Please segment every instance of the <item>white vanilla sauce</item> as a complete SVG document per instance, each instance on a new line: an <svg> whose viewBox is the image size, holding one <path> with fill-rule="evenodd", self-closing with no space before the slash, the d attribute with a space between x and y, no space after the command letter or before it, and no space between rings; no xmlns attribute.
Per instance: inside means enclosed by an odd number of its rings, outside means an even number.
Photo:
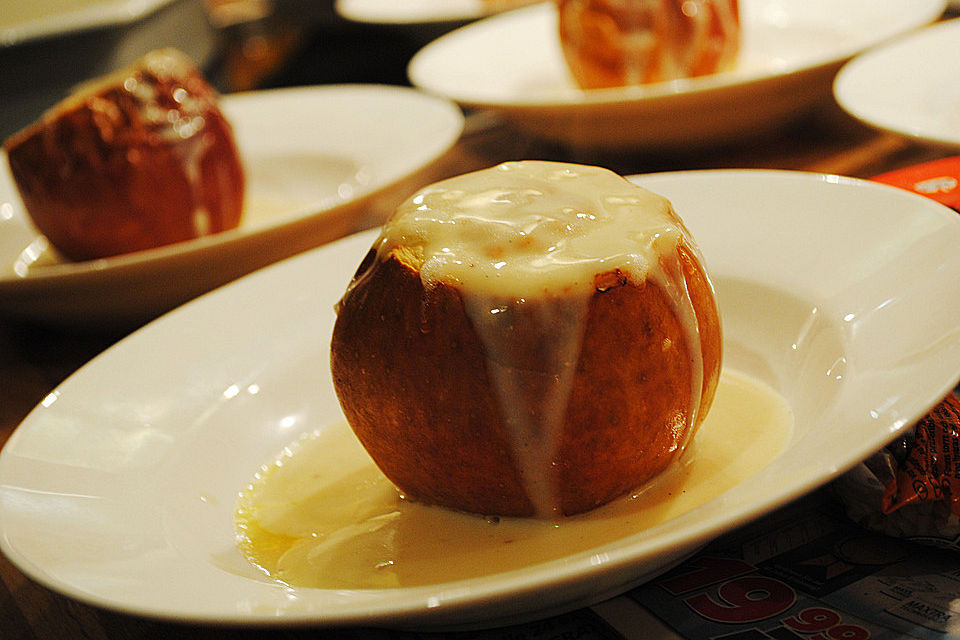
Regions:
<svg viewBox="0 0 960 640"><path fill-rule="evenodd" d="M511 162L435 183L405 202L387 223L378 242L378 254L383 260L397 248L412 252L420 259L420 275L426 290L439 283L457 288L488 357L487 366L512 443L512 451L529 497L538 515L546 517L558 514L559 502L551 476L551 464L556 458L568 391L576 368L589 302L596 289L595 275L618 271L636 285L652 280L670 297L675 315L682 324L691 363L688 424L696 424L704 375L696 316L683 277L677 249L682 240L692 252L696 246L667 199L631 183L613 172L598 167L539 161ZM539 414L529 411L515 390L524 371L510 361L511 354L498 346L502 339L498 314L534 298L551 303L542 306L542 335L551 342L553 385L548 405L554 409Z"/></svg>
<svg viewBox="0 0 960 640"><path fill-rule="evenodd" d="M737 372L724 371L713 407L682 457L661 475L640 490L587 513L561 519L515 518L486 518L404 500L375 465L344 422L305 435L262 468L239 497L235 515L239 548L249 560L275 579L296 586L335 589L408 587L477 577L525 567L587 551L632 536L698 507L757 473L777 458L790 441L794 419L784 398L761 382Z"/></svg>

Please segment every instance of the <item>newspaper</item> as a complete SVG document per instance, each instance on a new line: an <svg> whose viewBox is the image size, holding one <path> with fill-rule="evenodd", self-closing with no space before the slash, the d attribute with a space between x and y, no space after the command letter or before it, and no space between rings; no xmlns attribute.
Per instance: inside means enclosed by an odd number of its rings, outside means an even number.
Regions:
<svg viewBox="0 0 960 640"><path fill-rule="evenodd" d="M960 634L960 554L868 531L850 522L827 488L718 540L679 568L623 596L658 616L680 638L779 639L950 638ZM623 638L645 638L642 632Z"/></svg>

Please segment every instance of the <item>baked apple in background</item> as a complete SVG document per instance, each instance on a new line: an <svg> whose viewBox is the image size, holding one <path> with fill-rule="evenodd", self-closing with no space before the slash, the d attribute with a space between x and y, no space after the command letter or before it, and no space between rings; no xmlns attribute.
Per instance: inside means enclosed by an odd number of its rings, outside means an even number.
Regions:
<svg viewBox="0 0 960 640"><path fill-rule="evenodd" d="M486 515L557 517L587 511L639 487L676 461L711 406L721 367L721 329L714 293L696 245L667 200L599 167L524 160L441 181L420 191L399 207L358 269L339 305L331 346L331 364L335 388L349 424L385 475L410 499Z"/></svg>
<svg viewBox="0 0 960 640"><path fill-rule="evenodd" d="M705 75L730 69L736 60L740 42L739 0L557 0L559 35L564 56L575 81L584 89L639 85Z"/></svg>
<svg viewBox="0 0 960 640"><path fill-rule="evenodd" d="M61 255L72 260L88 260L157 247L237 227L243 206L244 174L230 124L218 107L218 95L188 57L176 50L166 49L149 53L131 66L85 84L4 143L11 172L30 218Z"/></svg>

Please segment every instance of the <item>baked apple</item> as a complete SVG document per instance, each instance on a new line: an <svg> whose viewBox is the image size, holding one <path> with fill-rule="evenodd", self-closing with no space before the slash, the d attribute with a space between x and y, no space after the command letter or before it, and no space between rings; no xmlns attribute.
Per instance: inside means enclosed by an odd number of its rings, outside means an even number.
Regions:
<svg viewBox="0 0 960 640"><path fill-rule="evenodd" d="M10 137L4 144L14 179L30 218L56 249L69 260L87 260L151 248L222 231L239 225L243 201L244 175L230 124L218 107L218 96L189 58L174 49L151 52L129 67L80 86L74 93L42 115L38 121Z"/></svg>
<svg viewBox="0 0 960 640"><path fill-rule="evenodd" d="M738 0L557 0L560 43L568 66L576 82L584 89L637 85L705 75L729 69L736 59L740 43L740 24Z"/></svg>
<svg viewBox="0 0 960 640"><path fill-rule="evenodd" d="M696 245L668 201L601 167L523 160L441 181L420 191L398 208L357 270L338 306L331 346L331 364L335 388L349 425L386 476L410 499L486 515L555 517L587 511L643 485L676 461L711 406L721 367L721 329L714 292Z"/></svg>

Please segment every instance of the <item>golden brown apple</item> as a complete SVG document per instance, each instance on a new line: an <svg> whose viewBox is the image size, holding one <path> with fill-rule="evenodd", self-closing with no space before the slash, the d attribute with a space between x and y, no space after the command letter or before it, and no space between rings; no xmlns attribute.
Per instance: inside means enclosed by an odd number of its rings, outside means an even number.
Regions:
<svg viewBox="0 0 960 640"><path fill-rule="evenodd" d="M244 188L244 172L230 125L218 106L218 95L187 57L173 49L151 52L131 66L84 85L4 143L12 174L32 221L58 251L71 260L84 260L148 249L237 227L241 216Z"/></svg>
<svg viewBox="0 0 960 640"><path fill-rule="evenodd" d="M340 304L330 348L335 388L348 421L381 470L411 499L487 515L554 516L584 512L641 486L675 461L710 407L721 367L721 329L713 289L694 243L667 201L601 168L521 161L434 184L402 205L358 269Z"/></svg>
<svg viewBox="0 0 960 640"><path fill-rule="evenodd" d="M711 74L731 68L739 52L741 31L738 0L577 0L557 0L559 33L562 50L572 75L581 88L589 89L646 84Z"/></svg>

